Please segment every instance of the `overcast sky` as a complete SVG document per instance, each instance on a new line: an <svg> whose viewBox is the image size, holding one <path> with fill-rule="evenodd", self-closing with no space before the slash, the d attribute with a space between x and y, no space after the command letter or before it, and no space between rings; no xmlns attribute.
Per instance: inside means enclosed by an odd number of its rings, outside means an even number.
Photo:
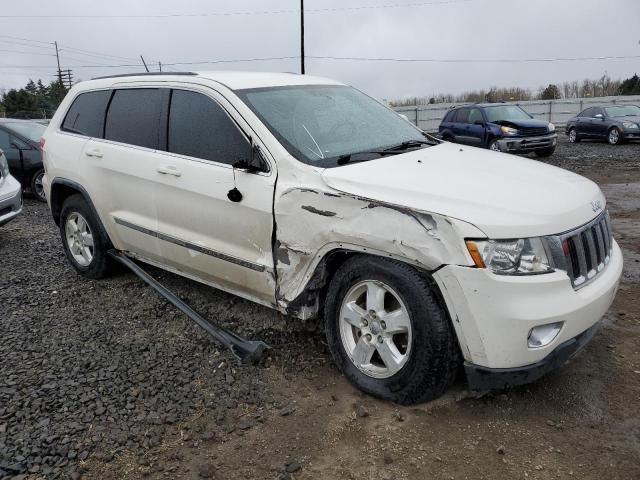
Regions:
<svg viewBox="0 0 640 480"><path fill-rule="evenodd" d="M606 72L613 78L627 77L640 70L640 0L371 0L306 0L306 54L312 56L421 59L514 59L622 56L638 56L630 59L541 63L441 63L307 59L307 73L338 79L381 99L449 93L494 86L521 86L535 89L544 84L599 77ZM57 71L53 45L6 38L10 36L41 42L60 42L62 69L72 68L75 78L85 79L100 75L138 71L142 67L86 68L90 64L111 65L137 63L140 53L156 68L158 59L165 63L299 56L299 0L238 0L232 1L176 0L31 0L23 2L3 1L0 17L0 88L22 87L29 78L51 80ZM174 70L228 70L299 71L299 59L168 67ZM170 15L209 14L205 16L177 16L154 18L37 18L33 15ZM77 49L113 56L88 56ZM256 12L248 15L214 15L235 12ZM6 18L23 15L29 18Z"/></svg>

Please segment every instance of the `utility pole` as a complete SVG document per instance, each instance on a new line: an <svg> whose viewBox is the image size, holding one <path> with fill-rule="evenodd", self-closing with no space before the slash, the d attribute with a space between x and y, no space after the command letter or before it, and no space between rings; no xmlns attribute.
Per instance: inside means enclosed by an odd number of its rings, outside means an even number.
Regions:
<svg viewBox="0 0 640 480"><path fill-rule="evenodd" d="M140 57L144 66L146 70L146 72L149 72L149 69L142 55L140 55Z"/></svg>
<svg viewBox="0 0 640 480"><path fill-rule="evenodd" d="M158 61L159 71L160 72L162 72L162 65L161 61Z"/></svg>
<svg viewBox="0 0 640 480"><path fill-rule="evenodd" d="M305 73L305 45L304 22L304 0L300 0L301 30L301 74L304 75Z"/></svg>
<svg viewBox="0 0 640 480"><path fill-rule="evenodd" d="M55 47L57 60L58 72L58 80L61 84L62 82L62 75L60 63L59 54L58 48L57 41L54 42Z"/></svg>

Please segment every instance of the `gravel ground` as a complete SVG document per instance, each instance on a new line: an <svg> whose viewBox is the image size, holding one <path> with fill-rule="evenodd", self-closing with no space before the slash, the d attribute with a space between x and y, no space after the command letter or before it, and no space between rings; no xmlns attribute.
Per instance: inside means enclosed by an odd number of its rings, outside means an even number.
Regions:
<svg viewBox="0 0 640 480"><path fill-rule="evenodd" d="M588 142L570 146L562 136L556 154L546 161L585 175L600 183L607 194L616 232L625 253L624 282L600 332L580 357L532 386L471 398L460 380L445 398L409 409L374 400L355 391L333 368L322 333L313 323L305 324L235 297L153 268L152 273L208 318L275 347L259 367L239 367L232 357L134 276L126 272L99 283L81 278L66 263L56 228L45 205L27 199L23 215L0 230L0 478L286 478L382 478L439 478L544 479L548 478L621 479L640 478L640 251L640 145L611 146Z"/></svg>

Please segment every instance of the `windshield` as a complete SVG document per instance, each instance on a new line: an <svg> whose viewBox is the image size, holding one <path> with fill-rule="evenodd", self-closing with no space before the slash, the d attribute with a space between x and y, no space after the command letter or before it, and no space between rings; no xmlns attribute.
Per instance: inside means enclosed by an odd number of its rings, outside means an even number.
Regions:
<svg viewBox="0 0 640 480"><path fill-rule="evenodd" d="M35 142L38 142L46 129L46 125L39 124L34 122L20 121L22 122L6 122L4 123L8 128L21 135Z"/></svg>
<svg viewBox="0 0 640 480"><path fill-rule="evenodd" d="M605 107L605 109L607 116L612 117L636 116L640 116L640 107L633 105L629 105L625 106L617 106Z"/></svg>
<svg viewBox="0 0 640 480"><path fill-rule="evenodd" d="M520 107L513 105L501 105L495 106L485 107L485 111L488 121L492 123L496 123L502 121L513 121L530 120L532 117L522 109Z"/></svg>
<svg viewBox="0 0 640 480"><path fill-rule="evenodd" d="M376 151L405 142L426 140L425 135L405 119L366 95L351 87L343 86L309 85L251 89L235 92L256 114L283 145L289 153L302 162L316 166L335 167L340 157L356 153Z"/></svg>

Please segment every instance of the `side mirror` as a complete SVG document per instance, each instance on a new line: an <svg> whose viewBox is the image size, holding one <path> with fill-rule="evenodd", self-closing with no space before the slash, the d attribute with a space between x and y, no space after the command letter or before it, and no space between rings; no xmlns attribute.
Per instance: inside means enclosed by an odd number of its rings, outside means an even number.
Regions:
<svg viewBox="0 0 640 480"><path fill-rule="evenodd" d="M595 117L596 118L603 120L604 120L604 115L602 114L596 114Z"/></svg>
<svg viewBox="0 0 640 480"><path fill-rule="evenodd" d="M263 156L259 146L253 145L251 149L251 157L239 160L232 165L235 169L243 170L249 173L254 173L261 172L265 173L269 171L269 167L266 161Z"/></svg>

